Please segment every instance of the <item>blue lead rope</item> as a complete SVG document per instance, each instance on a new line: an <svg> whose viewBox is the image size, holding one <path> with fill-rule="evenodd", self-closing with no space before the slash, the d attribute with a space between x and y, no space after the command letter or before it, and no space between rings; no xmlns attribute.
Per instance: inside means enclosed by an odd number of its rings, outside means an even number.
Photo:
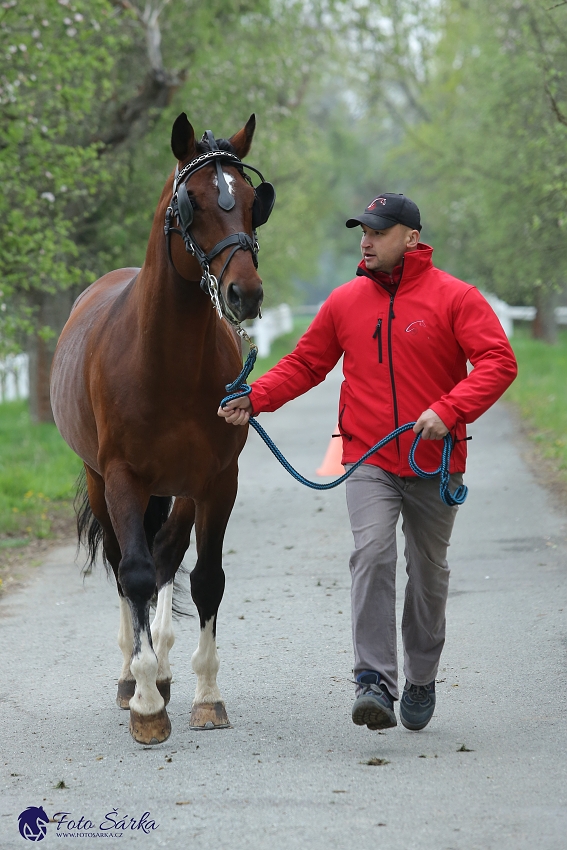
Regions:
<svg viewBox="0 0 567 850"><path fill-rule="evenodd" d="M411 422L397 428L377 443L370 449L340 477L331 482L323 484L307 479L294 469L253 415L249 420L249 424L253 427L282 466L299 482L315 490L329 490L341 484L363 463L372 455L391 441L414 427L415 422ZM449 488L450 472L450 460L454 444L450 434L445 435L441 463L436 470L429 472L421 469L415 459L416 449L422 435L417 433L409 452L408 461L411 469L420 478L431 479L440 475L440 497L445 504L452 507L463 504L468 494L467 485L459 485L452 494ZM222 408L231 400L249 395L252 388L245 382L254 367L257 354L257 347L252 345L243 368L236 380L225 386L228 395L220 401Z"/></svg>

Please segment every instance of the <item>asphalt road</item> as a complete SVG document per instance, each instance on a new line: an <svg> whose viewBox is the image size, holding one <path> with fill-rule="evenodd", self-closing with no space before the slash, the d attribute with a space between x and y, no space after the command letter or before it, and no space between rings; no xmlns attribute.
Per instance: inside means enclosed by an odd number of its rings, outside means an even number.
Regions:
<svg viewBox="0 0 567 850"><path fill-rule="evenodd" d="M199 633L195 617L178 621L172 654L174 682L169 710L174 732L166 744L146 749L134 743L128 732L128 716L113 704L121 657L116 641L118 608L115 590L101 571L82 581L71 547L54 550L27 588L6 598L0 605L1 683L1 757L0 848L26 847L18 831L18 815L29 806L42 806L49 817L63 811L76 826L66 831L50 822L42 847L85 845L188 848L208 846L234 850L328 850L375 846L413 850L559 850L567 845L567 695L566 690L567 588L565 516L558 515L523 463L514 424L505 407L498 406L470 428L469 498L458 516L450 554L452 570L447 641L439 674L438 707L429 728L414 734L400 727L380 733L353 726L349 716L352 702L348 559L351 542L343 488L322 494L300 487L282 470L253 432L242 458L240 492L226 540L226 591L219 615L220 685L234 729L192 733L188 718L195 684L189 661ZM335 423L338 377L335 372L323 386L261 421L296 466L309 476L320 463ZM400 562L399 598L402 602L404 571Z"/></svg>

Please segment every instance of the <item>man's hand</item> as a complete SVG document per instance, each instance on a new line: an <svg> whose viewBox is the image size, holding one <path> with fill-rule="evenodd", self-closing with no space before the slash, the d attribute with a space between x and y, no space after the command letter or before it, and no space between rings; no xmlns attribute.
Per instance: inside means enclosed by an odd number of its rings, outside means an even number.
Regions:
<svg viewBox="0 0 567 850"><path fill-rule="evenodd" d="M441 439L448 433L448 429L438 415L432 409L428 409L422 413L414 426L413 431L417 434L421 432L422 439L432 439L436 440Z"/></svg>
<svg viewBox="0 0 567 850"><path fill-rule="evenodd" d="M235 425L247 425L252 411L252 406L249 397L245 396L229 401L224 408L220 407L217 412L220 417L225 418L227 423Z"/></svg>

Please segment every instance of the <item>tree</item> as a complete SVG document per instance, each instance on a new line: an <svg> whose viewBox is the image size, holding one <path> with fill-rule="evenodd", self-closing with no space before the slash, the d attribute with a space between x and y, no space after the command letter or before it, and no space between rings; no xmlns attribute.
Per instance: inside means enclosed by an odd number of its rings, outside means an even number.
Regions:
<svg viewBox="0 0 567 850"><path fill-rule="evenodd" d="M380 0L378 13L372 4L361 5L366 15L354 23L377 37L373 61L364 54L364 88L359 90L380 132L392 130L384 172L419 200L426 224L424 236L434 242L439 263L453 273L514 302L535 303L539 311L535 328L549 341L554 339L553 304L556 291L564 285L567 270L566 227L567 56L565 35L556 12L536 0L501 0L497 3L480 0L474 4L462 0L426 5L421 14L413 0Z"/></svg>
<svg viewBox="0 0 567 850"><path fill-rule="evenodd" d="M267 290L274 302L290 292L291 269L309 270L313 264L312 241L301 222L302 213L324 195L325 161L323 139L310 129L304 97L317 72L324 30L317 22L317 3L306 14L302 3L275 4L267 0L213 0L205 5L194 0L148 0L143 8L131 0L10 0L0 9L0 52L7 59L0 80L0 170L4 191L0 206L1 279L0 348L5 351L26 345L30 353L32 412L37 420L50 418L47 389L49 369L55 341L74 297L83 286L114 266L141 263L155 205L172 162L169 141L171 123L178 112L188 110L195 125L213 126L219 136L244 122L252 110L260 114L255 160L278 187L278 205L272 222L279 230L263 234L262 271L271 283Z"/></svg>

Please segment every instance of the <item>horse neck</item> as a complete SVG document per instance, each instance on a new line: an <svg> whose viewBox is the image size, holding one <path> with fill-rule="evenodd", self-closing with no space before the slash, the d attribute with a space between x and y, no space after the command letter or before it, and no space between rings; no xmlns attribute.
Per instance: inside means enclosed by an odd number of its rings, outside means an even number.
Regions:
<svg viewBox="0 0 567 850"><path fill-rule="evenodd" d="M209 358L214 358L218 322L209 298L202 290L198 280L186 280L179 275L170 261L163 231L163 218L160 214L161 203L156 213L143 266L134 285L134 293L142 354L152 361L158 356L177 363L187 358L191 359L193 370L198 370L206 349ZM200 278L200 267L195 261L195 277Z"/></svg>

